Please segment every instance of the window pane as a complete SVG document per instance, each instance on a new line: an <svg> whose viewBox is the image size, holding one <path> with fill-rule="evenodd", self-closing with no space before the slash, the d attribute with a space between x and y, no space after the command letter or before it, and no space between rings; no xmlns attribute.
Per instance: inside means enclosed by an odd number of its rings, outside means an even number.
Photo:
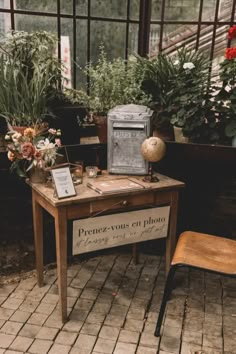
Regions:
<svg viewBox="0 0 236 354"><path fill-rule="evenodd" d="M73 75L73 23L71 19L61 19L61 59L65 67L64 75L67 80L64 84L65 87L72 87L73 83L72 81Z"/></svg>
<svg viewBox="0 0 236 354"><path fill-rule="evenodd" d="M126 24L120 23L116 23L97 21L91 21L91 42L90 46L91 50L91 58L93 59L97 58L99 51L99 47L102 42L107 53L109 58L124 57L125 49L126 28Z"/></svg>
<svg viewBox="0 0 236 354"><path fill-rule="evenodd" d="M130 24L129 27L129 37L128 50L128 54L134 54L138 52L138 36L139 26L136 24Z"/></svg>
<svg viewBox="0 0 236 354"><path fill-rule="evenodd" d="M87 15L88 11L88 0L77 0L76 3L76 15Z"/></svg>
<svg viewBox="0 0 236 354"><path fill-rule="evenodd" d="M60 3L60 12L63 14L72 14L73 12L73 0L61 0Z"/></svg>
<svg viewBox="0 0 236 354"><path fill-rule="evenodd" d="M21 30L29 32L38 31L43 30L52 32L56 34L57 34L57 19L55 18L43 16L39 16L25 15L16 14L15 16L16 22L16 30Z"/></svg>
<svg viewBox="0 0 236 354"><path fill-rule="evenodd" d="M91 3L91 15L93 16L97 16L109 18L120 18L124 19L127 18L127 0L118 0L120 1L114 0L92 0Z"/></svg>
<svg viewBox="0 0 236 354"><path fill-rule="evenodd" d="M16 9L27 10L35 11L52 12L57 12L57 1L53 0L42 1L36 0L15 0L15 7Z"/></svg>
<svg viewBox="0 0 236 354"><path fill-rule="evenodd" d="M222 25L224 26L217 26L216 33L215 43L214 50L214 54L213 56L215 59L216 57L218 62L223 60L224 59L225 53L227 46L228 40L227 36L228 34L228 30L229 26ZM232 47L233 46L236 44L232 43Z"/></svg>
<svg viewBox="0 0 236 354"><path fill-rule="evenodd" d="M10 1L8 0L0 0L0 8L9 9L10 7Z"/></svg>
<svg viewBox="0 0 236 354"><path fill-rule="evenodd" d="M161 16L161 6L162 0L152 0L152 5L151 20L160 20Z"/></svg>
<svg viewBox="0 0 236 354"><path fill-rule="evenodd" d="M181 2L175 1L168 1L166 2L165 13L165 19L168 20L176 20L180 21L183 20L196 21L198 20L199 12L200 1L198 0L189 0L187 1L179 1Z"/></svg>
<svg viewBox="0 0 236 354"><path fill-rule="evenodd" d="M10 31L11 27L11 23L10 14L4 13L0 13L0 41L1 39L1 35L3 35L9 31Z"/></svg>
<svg viewBox="0 0 236 354"><path fill-rule="evenodd" d="M160 26L158 25L151 25L150 29L149 46L149 55L151 58L156 56L157 55L159 50L159 46Z"/></svg>
<svg viewBox="0 0 236 354"><path fill-rule="evenodd" d="M85 87L86 83L86 79L85 75L82 74L80 69L78 68L84 68L87 62L87 21L85 20L78 20L76 24L76 63L78 67L77 69L76 67L76 87L78 88Z"/></svg>
<svg viewBox="0 0 236 354"><path fill-rule="evenodd" d="M133 20L139 20L140 4L140 0L131 0L130 3L130 18Z"/></svg>

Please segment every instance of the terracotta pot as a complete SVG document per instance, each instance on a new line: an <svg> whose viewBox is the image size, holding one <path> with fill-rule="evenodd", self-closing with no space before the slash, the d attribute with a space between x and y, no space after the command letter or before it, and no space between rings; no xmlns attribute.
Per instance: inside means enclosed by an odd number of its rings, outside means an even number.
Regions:
<svg viewBox="0 0 236 354"><path fill-rule="evenodd" d="M29 127L26 126L12 126L12 129L17 132L23 135L25 129Z"/></svg>
<svg viewBox="0 0 236 354"><path fill-rule="evenodd" d="M168 127L162 128L157 129L156 127L153 131L153 136L162 139L164 141L174 141L174 131L172 126Z"/></svg>
<svg viewBox="0 0 236 354"><path fill-rule="evenodd" d="M183 143L187 143L189 142L189 138L184 136L183 133L182 129L183 128L179 127L174 126L174 131L175 141L178 142Z"/></svg>
<svg viewBox="0 0 236 354"><path fill-rule="evenodd" d="M96 125L97 129L97 133L99 140L101 144L106 144L107 142L107 116L100 116L94 115L93 118L94 122Z"/></svg>

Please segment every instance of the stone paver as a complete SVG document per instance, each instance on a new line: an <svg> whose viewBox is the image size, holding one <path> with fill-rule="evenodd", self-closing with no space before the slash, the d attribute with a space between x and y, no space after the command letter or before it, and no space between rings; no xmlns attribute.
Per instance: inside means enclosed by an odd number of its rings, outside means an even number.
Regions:
<svg viewBox="0 0 236 354"><path fill-rule="evenodd" d="M137 266L133 264L131 254L103 255L88 259L68 267L68 321L63 324L60 317L56 270L52 269L45 273L45 286L39 289L36 283L36 276L24 279L18 283L0 286L0 354L145 354L188 354L192 353L211 354L236 354L236 337L236 287L233 280L222 276L216 276L198 271L186 269L178 272L176 284L167 305L167 309L164 319L160 338L155 338L154 333L165 282L165 260L158 256L140 254L140 262Z"/></svg>
<svg viewBox="0 0 236 354"><path fill-rule="evenodd" d="M8 348L15 338L15 336L13 335L8 334L0 333L0 348Z"/></svg>
<svg viewBox="0 0 236 354"><path fill-rule="evenodd" d="M33 342L33 343L28 350L29 353L36 354L44 354L48 353L49 350L53 343L52 341L37 339Z"/></svg>
<svg viewBox="0 0 236 354"><path fill-rule="evenodd" d="M11 316L10 320L13 321L18 322L25 323L31 315L31 313L22 311L20 310L18 310Z"/></svg>
<svg viewBox="0 0 236 354"><path fill-rule="evenodd" d="M23 336L18 336L13 342L10 347L10 349L18 351L21 351L26 352L30 346L32 344L33 340L32 338L22 337Z"/></svg>
<svg viewBox="0 0 236 354"><path fill-rule="evenodd" d="M16 322L10 321L9 321L5 322L5 323L0 330L1 333L3 333L17 335L23 325L24 324Z"/></svg>
<svg viewBox="0 0 236 354"><path fill-rule="evenodd" d="M93 347L96 340L96 336L93 336L84 334L80 334L78 337L78 338L75 343L75 347L81 348L84 349L92 350Z"/></svg>

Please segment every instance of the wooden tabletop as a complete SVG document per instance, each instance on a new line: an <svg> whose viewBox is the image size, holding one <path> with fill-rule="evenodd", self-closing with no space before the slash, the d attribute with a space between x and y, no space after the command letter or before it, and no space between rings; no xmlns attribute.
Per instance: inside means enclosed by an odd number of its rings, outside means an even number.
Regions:
<svg viewBox="0 0 236 354"><path fill-rule="evenodd" d="M44 198L52 205L56 207L71 204L82 203L88 201L99 199L104 199L109 197L112 195L117 195L117 192L112 192L104 194L100 194L87 186L88 180L90 183L91 179L84 175L83 184L75 186L76 191L77 195L72 197L67 198L59 199L55 196L53 184L50 182L46 184L39 184L31 183L28 179L27 182L31 187L31 188L40 194ZM118 194L120 196L124 195L141 194L149 190L154 190L162 191L170 189L177 189L182 188L186 185L182 182L160 174L156 174L160 181L149 183L143 181L144 176L138 176L116 175L110 174L106 171L102 171L102 175L96 177L96 181L106 181L122 179L128 179L141 185L145 188L138 190L120 190Z"/></svg>

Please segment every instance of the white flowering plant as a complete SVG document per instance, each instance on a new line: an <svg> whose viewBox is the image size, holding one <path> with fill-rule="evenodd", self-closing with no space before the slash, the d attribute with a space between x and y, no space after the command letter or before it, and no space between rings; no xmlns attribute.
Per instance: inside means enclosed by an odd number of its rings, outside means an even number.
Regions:
<svg viewBox="0 0 236 354"><path fill-rule="evenodd" d="M210 62L204 53L196 51L192 52L184 48L178 51L175 57L172 58L173 64L175 68L174 73L171 79L172 85L172 89L170 93L169 91L171 106L169 109L171 112L171 124L175 126L182 127L184 136L190 137L193 141L200 142L210 141L213 142L217 141L218 137L215 127L216 127L216 118L214 113L212 97L211 82L209 75Z"/></svg>
<svg viewBox="0 0 236 354"><path fill-rule="evenodd" d="M10 131L6 134L5 139L6 144L8 152L7 151L8 159L12 162L11 167L11 171L15 171L20 177L27 177L28 173L33 167L37 167L43 169L54 165L58 154L58 149L61 145L61 139L60 141L61 132L60 130L52 129L46 129L41 126L40 128L27 128L21 133L14 131Z"/></svg>

